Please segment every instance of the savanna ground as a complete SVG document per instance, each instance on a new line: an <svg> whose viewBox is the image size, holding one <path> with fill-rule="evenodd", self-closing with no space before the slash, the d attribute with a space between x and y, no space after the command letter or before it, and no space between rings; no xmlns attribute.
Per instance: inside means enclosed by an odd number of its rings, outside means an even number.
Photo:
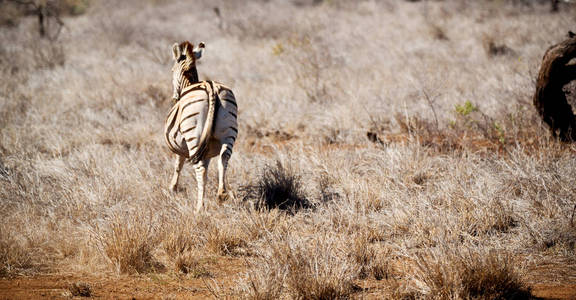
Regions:
<svg viewBox="0 0 576 300"><path fill-rule="evenodd" d="M0 298L62 298L78 296L130 298L221 298L284 299L377 298L477 299L542 297L571 299L576 297L575 223L573 217L576 200L576 146L555 141L538 118L530 101L543 52L576 28L575 5L563 2L558 13L551 12L547 1L305 1L78 1L61 1L64 28L58 37L39 38L37 20L13 3L0 0ZM180 40L206 41L206 50L199 66L200 78L221 81L234 89L239 105L239 135L229 167L229 184L236 197L220 205L215 200L215 166L210 167L206 212L193 214L196 186L191 165L185 166L180 192L172 194L167 189L174 162L162 138L163 121L171 104L171 44Z"/></svg>

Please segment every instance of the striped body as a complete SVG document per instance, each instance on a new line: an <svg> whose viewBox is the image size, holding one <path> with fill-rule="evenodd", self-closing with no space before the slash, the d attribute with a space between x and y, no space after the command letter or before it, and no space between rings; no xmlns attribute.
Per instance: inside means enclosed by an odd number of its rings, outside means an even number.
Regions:
<svg viewBox="0 0 576 300"><path fill-rule="evenodd" d="M203 81L184 88L180 93L180 100L172 107L165 124L165 135L166 141L171 151L190 160L195 164L202 160L217 156L224 145L228 156L232 155L232 149L237 136L237 106L233 92L222 84Z"/></svg>
<svg viewBox="0 0 576 300"><path fill-rule="evenodd" d="M218 157L218 199L222 201L230 196L234 197L232 193L227 192L226 181L226 172L228 161L232 154L232 150L238 133L237 120L237 105L234 95L231 90L222 84L211 81L205 81L199 82L196 61L201 58L205 45L201 42L196 49L189 41L173 44L173 51L174 65L172 69L173 73L173 99L177 102L170 111L165 124L165 139L171 151L177 154L174 173L170 185L171 191L176 191L180 174L186 160L191 161L194 165L198 189L196 212L202 210L207 170L212 157Z"/></svg>

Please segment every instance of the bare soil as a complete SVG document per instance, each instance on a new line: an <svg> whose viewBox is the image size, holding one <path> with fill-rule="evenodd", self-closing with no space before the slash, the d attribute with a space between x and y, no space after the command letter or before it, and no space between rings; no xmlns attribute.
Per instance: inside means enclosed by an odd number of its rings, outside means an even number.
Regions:
<svg viewBox="0 0 576 300"><path fill-rule="evenodd" d="M70 286L81 283L90 285L90 298L119 299L156 299L160 297L168 299L203 299L234 294L232 287L246 269L244 258L232 257L221 257L208 267L211 276L196 278L182 274L167 273L163 274L115 275L89 275L81 276L77 275L59 274L28 276L0 279L0 299L35 299L39 298L50 299L72 298L81 299L78 295L74 296ZM576 299L576 267L572 264L556 262L531 268L528 272L525 279L531 290L532 295L537 299ZM366 299L379 299L388 292L387 280L366 279L357 282L360 291L355 295Z"/></svg>

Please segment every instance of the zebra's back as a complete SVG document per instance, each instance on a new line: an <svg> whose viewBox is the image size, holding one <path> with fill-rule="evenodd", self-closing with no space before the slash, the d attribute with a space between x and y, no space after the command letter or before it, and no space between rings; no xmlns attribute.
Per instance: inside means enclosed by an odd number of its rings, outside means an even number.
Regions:
<svg viewBox="0 0 576 300"><path fill-rule="evenodd" d="M234 95L231 90L223 85L213 82L201 82L188 87L182 91L180 100L172 108L165 123L165 137L170 150L175 153L196 160L217 155L219 149L211 149L217 146L214 142L221 144L229 144L233 146L237 136L237 106ZM204 138L202 133L207 134Z"/></svg>

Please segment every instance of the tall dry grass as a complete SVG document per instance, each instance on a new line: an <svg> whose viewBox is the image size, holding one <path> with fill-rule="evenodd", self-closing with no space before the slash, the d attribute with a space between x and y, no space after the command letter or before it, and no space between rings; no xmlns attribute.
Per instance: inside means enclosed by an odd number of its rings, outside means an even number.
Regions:
<svg viewBox="0 0 576 300"><path fill-rule="evenodd" d="M50 272L105 273L181 272L196 277L212 276L206 260L229 256L245 258L247 271L238 282L232 282L236 296L263 299L283 297L305 299L347 298L371 293L362 284L375 279L381 286L379 297L452 298L507 298L527 293L526 270L538 262L566 258L573 263L575 230L571 220L575 195L576 163L573 146L552 141L530 105L534 81L544 49L561 39L574 23L574 7L566 4L559 13L550 13L547 4L526 5L504 1L250 1L162 1L91 1L86 13L65 19L66 27L55 43L38 39L33 18L21 17L15 25L0 27L0 128L0 273L3 277ZM220 206L215 201L215 170L209 169L207 212L197 216L190 211L196 195L192 168L185 166L181 193L173 194L166 190L173 161L161 137L163 120L170 105L170 45L177 40L206 41L206 54L198 66L201 77L220 81L232 87L238 97L240 136L230 163L228 181L239 197ZM285 212L282 205L287 199L298 208ZM279 164L290 169L274 169Z"/></svg>

